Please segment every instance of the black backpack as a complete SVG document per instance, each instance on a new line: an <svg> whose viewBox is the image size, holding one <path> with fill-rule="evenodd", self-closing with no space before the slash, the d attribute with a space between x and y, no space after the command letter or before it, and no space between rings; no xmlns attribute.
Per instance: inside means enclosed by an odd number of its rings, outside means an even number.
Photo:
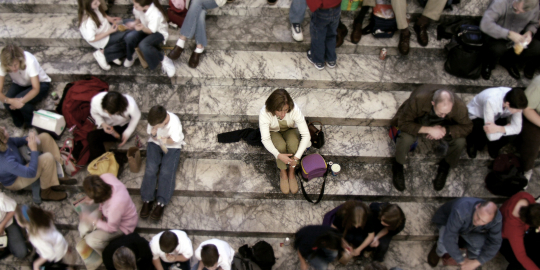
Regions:
<svg viewBox="0 0 540 270"><path fill-rule="evenodd" d="M480 77L482 64L482 59L480 50L483 44L483 35L478 26L469 24L461 24L458 33L452 37L452 41L445 46L445 48L448 52L447 60L444 65L445 72L461 78L476 79Z"/></svg>
<svg viewBox="0 0 540 270"><path fill-rule="evenodd" d="M235 255L233 259L232 270L262 270L258 265L251 260L250 259L241 257L242 256Z"/></svg>
<svg viewBox="0 0 540 270"><path fill-rule="evenodd" d="M271 245L265 241L258 241L254 246L250 248L247 244L239 248L239 253L243 258L248 259L254 262L263 270L271 270L276 261L274 251Z"/></svg>
<svg viewBox="0 0 540 270"><path fill-rule="evenodd" d="M464 25L479 25L480 21L479 20L471 19L459 19L452 21L453 22L442 23L437 26L437 40L446 39L447 39L451 40L453 36L458 35L458 34L461 30L461 26Z"/></svg>
<svg viewBox="0 0 540 270"><path fill-rule="evenodd" d="M486 176L485 181L486 187L492 194L502 196L510 197L518 192L523 191L526 185L527 187L528 181L520 170L516 167L512 167L511 171L505 172L492 171Z"/></svg>

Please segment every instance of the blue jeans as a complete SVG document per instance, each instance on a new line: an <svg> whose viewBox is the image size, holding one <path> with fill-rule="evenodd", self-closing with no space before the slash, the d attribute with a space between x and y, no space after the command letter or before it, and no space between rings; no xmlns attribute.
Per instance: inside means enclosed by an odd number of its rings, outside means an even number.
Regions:
<svg viewBox="0 0 540 270"><path fill-rule="evenodd" d="M292 0L292 2L290 8L289 16L290 22L291 24L298 23L302 23L304 19L305 14L307 7L307 1L305 0Z"/></svg>
<svg viewBox="0 0 540 270"><path fill-rule="evenodd" d="M169 148L167 153L165 155L160 146L152 142L149 142L147 148L146 168L141 187L141 199L144 201L154 201L155 197L157 197L157 202L164 205L168 204L172 196L175 189L176 173L179 161L181 149L175 148ZM159 170L159 183L157 183L157 174ZM157 185L157 193L156 190L156 183Z"/></svg>
<svg viewBox="0 0 540 270"><path fill-rule="evenodd" d="M10 109L9 104L4 104L5 109L9 112L13 120L13 122L16 127L21 127L24 123L30 128L33 116L33 112L35 109L35 105L42 100L47 96L50 88L50 82L40 82L40 89L38 94L31 100L25 104L22 108L14 110ZM12 83L8 91L5 95L8 98L20 98L24 97L27 93L31 91L32 86L22 86Z"/></svg>
<svg viewBox="0 0 540 270"><path fill-rule="evenodd" d="M126 57L126 52L127 48L126 44L125 39L128 33L133 31L125 31L123 32L117 32L113 33L109 36L109 40L107 44L104 49L104 54L107 62L112 62L113 60L120 59Z"/></svg>
<svg viewBox="0 0 540 270"><path fill-rule="evenodd" d="M11 253L11 254L17 258L22 258L27 257L28 251L22 231L22 230L17 223L15 219L13 219L13 223L9 226L4 229L8 238L8 243L7 248L3 249L0 253L0 259L4 258Z"/></svg>
<svg viewBox="0 0 540 270"><path fill-rule="evenodd" d="M136 47L139 47L150 69L150 70L154 70L158 65L164 58L164 56L161 51L161 47L160 47L164 40L164 36L158 32L149 35L141 31L131 31L127 33L124 39L126 43L126 58L131 61Z"/></svg>
<svg viewBox="0 0 540 270"><path fill-rule="evenodd" d="M186 17L182 26L180 30L180 34L188 38L195 36L196 43L201 45L206 48L207 45L207 40L205 26L206 25L205 21L207 10L213 9L218 7L217 3L213 0L191 0L189 8Z"/></svg>
<svg viewBox="0 0 540 270"><path fill-rule="evenodd" d="M314 257L312 258L306 259L307 263L316 270L325 270L328 268L328 264L335 260L337 258L338 252L334 250L334 251L327 250L329 256L331 257L327 258Z"/></svg>
<svg viewBox="0 0 540 270"><path fill-rule="evenodd" d="M467 244L467 254L468 258L472 260L477 259L480 254L486 238L486 236L482 234L478 234L464 234L459 236L464 239ZM441 226L439 229L439 238L437 244L437 249L436 251L438 256L440 257L444 256L444 254L448 253L445 247L445 243L443 241L444 236L445 232L445 226ZM458 245L458 243L448 243L453 244Z"/></svg>
<svg viewBox="0 0 540 270"><path fill-rule="evenodd" d="M324 64L324 62L336 61L337 58L336 53L336 42L337 30L341 14L341 7L339 6L334 8L323 10L319 9L312 13L310 26L311 40L311 53L314 62L318 64Z"/></svg>

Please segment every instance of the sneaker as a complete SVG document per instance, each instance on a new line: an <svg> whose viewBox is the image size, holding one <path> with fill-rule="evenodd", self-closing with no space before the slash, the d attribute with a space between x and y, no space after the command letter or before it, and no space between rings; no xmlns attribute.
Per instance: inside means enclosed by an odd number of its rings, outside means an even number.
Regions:
<svg viewBox="0 0 540 270"><path fill-rule="evenodd" d="M308 60L319 70L323 70L324 68L324 63L315 63L312 59L311 51L309 50L308 49L307 56Z"/></svg>
<svg viewBox="0 0 540 270"><path fill-rule="evenodd" d="M124 67L128 67L128 68L132 66L133 66L133 65L135 61L138 57L137 53L134 53L132 57L132 60L131 61L126 58L124 62Z"/></svg>
<svg viewBox="0 0 540 270"><path fill-rule="evenodd" d="M175 74L176 71L175 68L174 64L171 59L166 56L164 56L164 58L162 62L162 69L163 73L166 73L168 77L172 78Z"/></svg>
<svg viewBox="0 0 540 270"><path fill-rule="evenodd" d="M111 68L112 67L108 64L104 55L100 50L98 50L94 52L93 55L96 60L101 68L105 70L110 70Z"/></svg>
<svg viewBox="0 0 540 270"><path fill-rule="evenodd" d="M301 24L297 23L293 23L291 26L292 34L293 39L298 42L304 41L303 40L303 35L302 31Z"/></svg>
<svg viewBox="0 0 540 270"><path fill-rule="evenodd" d="M332 69L336 67L336 61L330 61L326 62L326 64L329 68L333 68Z"/></svg>
<svg viewBox="0 0 540 270"><path fill-rule="evenodd" d="M117 65L122 65L122 61L120 59L116 59L112 61L114 62L113 63Z"/></svg>

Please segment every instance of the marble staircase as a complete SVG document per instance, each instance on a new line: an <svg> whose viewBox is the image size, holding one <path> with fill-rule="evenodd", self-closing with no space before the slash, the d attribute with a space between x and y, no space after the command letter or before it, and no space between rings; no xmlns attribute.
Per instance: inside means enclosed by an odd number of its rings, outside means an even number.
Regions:
<svg viewBox="0 0 540 270"><path fill-rule="evenodd" d="M420 138L418 150L410 154L405 173L407 188L403 193L394 189L391 182L391 161L395 145L388 137L387 130L391 117L412 91L425 82L453 89L466 101L485 88L496 86L527 86L529 80L513 80L503 68L497 66L490 81L459 79L448 74L443 70L445 41L436 41L434 24L430 29L430 44L426 47L419 46L413 33L410 56L402 57L397 51L398 33L392 39L377 39L365 35L359 44L352 44L348 35L343 46L338 49L338 68L316 71L304 56L310 41L308 11L303 25L305 41L298 43L292 40L288 18L290 0L281 0L274 6L268 6L264 0L238 0L208 12L207 23L209 45L197 70L186 66L190 48L176 62L177 74L171 79L156 71L145 70L138 64L129 69L114 66L110 71L101 70L92 56L93 50L78 33L75 0L0 0L0 46L13 42L33 53L53 81L52 90L61 94L66 83L93 75L109 83L110 89L133 95L144 115L136 131L144 141L147 113L153 105L160 104L178 115L182 121L186 144L182 151L173 198L160 223L140 219L137 230L147 238L164 229L182 229L188 232L195 247L206 239L216 237L226 240L235 248L263 239L272 244L278 258L275 269L283 270L298 269L298 259L291 246L279 247L285 237L290 237L303 225L321 223L323 214L348 199L355 198L368 202L381 201L399 203L408 217L406 229L396 237L385 260L389 267L399 266L406 270L430 269L425 258L437 233L430 221L431 215L441 204L457 197L470 196L485 198L500 203L505 199L491 194L483 187L490 157L482 151L474 161L463 153L458 168L451 172L445 188L440 193L433 190L431 180L435 175L440 154L435 151L437 144ZM264 148L250 146L242 142L231 144L218 144L216 134L257 125L259 111L268 95L276 88L286 88L308 119L324 122L327 144L321 149L311 148L308 153L317 152L342 166L342 173L336 177L328 176L325 199L318 205L314 206L305 201L301 194L285 195L280 192L273 158ZM43 202L42 207L55 213L57 226L64 232L69 243L76 243L78 218L67 202ZM490 0L463 0L451 10L443 12L442 21L462 17L481 17ZM131 173L126 167L120 178L127 186L134 202L140 208L140 187L144 172L144 162L140 173ZM131 15L132 3L128 0L117 0L110 13L126 18ZM1 269L28 269L29 261L10 258L0 262ZM0 125L7 126L13 136L23 135L24 131L13 127L6 111L0 110ZM317 178L305 185L308 194L315 197L323 181ZM28 191L15 192L4 191L21 203L31 203ZM408 11L413 21L423 11L414 0L408 0ZM506 261L498 256L483 269L505 269ZM82 191L82 181L87 174L82 170L76 177L80 182L68 190L71 195ZM330 269L361 269L366 259L344 266L333 264ZM536 175L527 190L536 196L540 194L540 184ZM342 17L350 32L354 13L345 11ZM167 46L173 46L178 36L178 31L171 28ZM40 108L53 109L56 103L50 97L40 104ZM387 60L380 60L378 56L381 47L388 50ZM121 151L134 144L132 140ZM436 269L457 269L441 266Z"/></svg>

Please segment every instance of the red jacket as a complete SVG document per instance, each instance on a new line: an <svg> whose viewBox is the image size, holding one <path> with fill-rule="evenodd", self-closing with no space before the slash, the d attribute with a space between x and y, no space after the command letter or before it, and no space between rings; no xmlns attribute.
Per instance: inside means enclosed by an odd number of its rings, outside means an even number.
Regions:
<svg viewBox="0 0 540 270"><path fill-rule="evenodd" d="M326 9L332 8L337 6L341 4L342 1L340 0L307 0L307 4L311 11L311 12L315 12L316 10L321 8ZM343 0L346 1L348 0Z"/></svg>
<svg viewBox="0 0 540 270"><path fill-rule="evenodd" d="M502 239L508 239L515 256L525 269L530 270L540 270L532 260L527 255L524 245L524 237L525 233L530 227L519 218L512 215L512 212L519 200L526 199L531 204L536 203L534 197L530 194L526 192L518 192L510 198L500 207L500 211L503 216Z"/></svg>

